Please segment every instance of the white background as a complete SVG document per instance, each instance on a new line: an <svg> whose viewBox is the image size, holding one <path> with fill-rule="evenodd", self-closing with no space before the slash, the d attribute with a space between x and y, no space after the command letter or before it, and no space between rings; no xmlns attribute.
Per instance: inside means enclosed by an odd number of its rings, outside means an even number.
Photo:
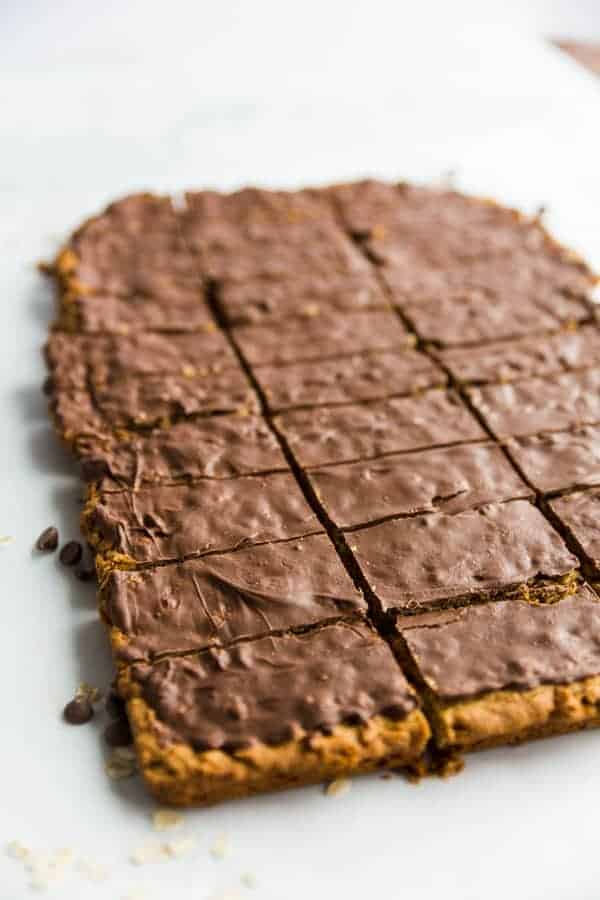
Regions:
<svg viewBox="0 0 600 900"><path fill-rule="evenodd" d="M127 854L154 837L149 826L151 804L137 781L114 784L103 775L100 723L75 730L63 724L59 713L81 679L106 686L111 672L107 643L95 615L93 591L30 549L41 528L56 522L64 538L77 536L78 484L69 461L53 439L39 387L44 373L39 351L51 314L51 292L35 270L35 261L52 255L72 226L117 195L141 188L168 190L205 185L227 187L247 182L292 185L371 174L432 180L456 169L458 186L488 193L531 210L544 203L551 227L600 266L600 83L542 40L543 35L600 36L598 0L523 3L337 2L151 2L57 3L5 0L0 7L0 530L14 541L0 548L0 843L17 839L41 852L65 845L110 869L109 880L97 886L74 874L50 894L79 899L125 897L134 885L145 886L148 898L214 898L234 889L240 897L274 900L315 897L487 900L593 900L600 896L599 733L575 736L471 758L462 777L410 786L399 778L357 780L347 796L328 799L316 788L186 814L186 831L198 840L190 859L133 869ZM21 865L0 855L0 900L18 900L31 894ZM223 831L231 838L231 856L216 863L207 850ZM254 892L241 884L240 874L251 871L259 882Z"/></svg>

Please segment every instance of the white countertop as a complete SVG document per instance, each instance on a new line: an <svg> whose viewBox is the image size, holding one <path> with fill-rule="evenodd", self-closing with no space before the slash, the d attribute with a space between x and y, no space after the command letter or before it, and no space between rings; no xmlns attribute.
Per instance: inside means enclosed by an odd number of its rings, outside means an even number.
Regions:
<svg viewBox="0 0 600 900"><path fill-rule="evenodd" d="M149 827L150 802L138 781L112 783L103 775L100 723L74 730L61 722L60 710L81 680L105 686L112 675L107 643L94 611L93 591L60 568L55 556L39 557L30 549L41 529L54 522L64 538L77 536L78 485L73 466L53 438L39 386L45 373L39 352L51 314L51 292L34 268L38 259L51 256L71 228L117 195L142 188L173 191L188 186L297 185L370 174L431 180L455 169L458 186L496 196L531 211L545 204L548 224L600 267L600 83L539 38L540 32L560 33L557 4L533 3L525 20L514 3L493 29L482 20L480 4L459 3L449 11L428 2L409 18L410 5L379 2L224 3L216 10L181 3L44 4L30 0L0 14L0 249L0 434L0 533L14 539L0 548L0 623L5 644L0 660L2 682L0 844L16 839L41 852L64 846L108 868L109 878L99 885L74 872L48 894L69 898L124 898L137 885L150 900L178 897L211 900L226 896L276 900L316 897L487 900L592 900L597 897L600 868L597 850L600 734L577 735L469 758L464 774L445 783L432 778L414 788L400 778L356 780L346 796L325 797L317 787L186 814L185 832L195 837L197 845L186 859L134 868L127 856L141 844L161 839ZM2 853L0 860L0 900L20 900L31 895L24 867ZM562 34L581 36L589 25L599 31L592 2L576 4ZM220 833L228 833L232 851L225 860L214 861L208 850ZM241 884L244 871L256 875L256 889Z"/></svg>

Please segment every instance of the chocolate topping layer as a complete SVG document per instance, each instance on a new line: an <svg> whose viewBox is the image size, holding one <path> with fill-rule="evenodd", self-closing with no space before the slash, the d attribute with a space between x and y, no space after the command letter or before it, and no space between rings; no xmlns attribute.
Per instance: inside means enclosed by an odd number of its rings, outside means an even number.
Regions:
<svg viewBox="0 0 600 900"><path fill-rule="evenodd" d="M105 434L115 429L135 427L141 428L168 427L170 423L189 417L231 412L258 412L258 399L243 370L232 370L193 377L168 375L140 377L126 377L97 385L90 391L60 385L56 387L51 405L56 419L67 440L79 435Z"/></svg>
<svg viewBox="0 0 600 900"><path fill-rule="evenodd" d="M355 526L391 516L439 511L454 513L492 502L528 496L532 493L515 471L497 445L464 445L388 456L372 460L334 466L309 471L309 477L321 502L331 519L340 527Z"/></svg>
<svg viewBox="0 0 600 900"><path fill-rule="evenodd" d="M270 475L221 480L205 479L192 484L153 487L107 494L92 505L85 517L85 526L88 538L94 547L101 541L110 549L129 556L139 563L154 563L200 555L209 551L228 550L246 544L255 544L298 536L320 531L319 522L305 500L293 476L285 472Z"/></svg>
<svg viewBox="0 0 600 900"><path fill-rule="evenodd" d="M533 436L511 439L506 445L511 455L515 460L526 477L537 490L543 493L565 490L586 485L600 484L600 427L588 427L576 431L552 432Z"/></svg>
<svg viewBox="0 0 600 900"><path fill-rule="evenodd" d="M184 375L188 377L220 372L225 369L239 370L238 362L224 334L213 327L210 330L191 333L168 335L151 332L142 332L130 335L82 335L59 332L52 332L46 346L46 355L54 384L70 384L80 387L85 386L89 378L94 384L130 375Z"/></svg>
<svg viewBox="0 0 600 900"><path fill-rule="evenodd" d="M155 714L154 730L163 744L185 743L198 750L216 749L233 750L258 743L276 745L304 735L330 729L344 722L366 722L377 714L402 719L417 706L416 698L386 644L365 625L335 624L301 635L287 635L242 643L228 649L208 650L191 658L164 659L152 665L138 663L131 669L135 686Z"/></svg>
<svg viewBox="0 0 600 900"><path fill-rule="evenodd" d="M526 500L515 500L453 515L443 513L393 520L349 534L348 541L366 578L384 610L410 611L475 598L484 598L540 578L557 578L578 568L578 562L538 509Z"/></svg>
<svg viewBox="0 0 600 900"><path fill-rule="evenodd" d="M588 566L592 570L595 578L600 575L600 488L561 496L551 501L550 505L576 543Z"/></svg>
<svg viewBox="0 0 600 900"><path fill-rule="evenodd" d="M346 315L324 313L309 317L288 318L277 322L233 328L233 335L248 362L253 365L274 364L323 359L375 350L405 349L411 345L412 340L403 327L398 317L391 311L384 310Z"/></svg>
<svg viewBox="0 0 600 900"><path fill-rule="evenodd" d="M457 394L451 391L432 390L418 396L391 399L364 405L353 405L288 412L276 417L275 423L284 435L296 457L303 466L315 466L374 457L382 454L460 442L485 439L486 434L476 419L467 409Z"/></svg>
<svg viewBox="0 0 600 900"><path fill-rule="evenodd" d="M287 408L374 400L394 395L410 394L432 387L444 386L447 381L445 374L427 356L412 350L360 354L322 361L316 367L314 361L283 365L255 367L254 373L264 392L271 410L282 410Z"/></svg>
<svg viewBox="0 0 600 900"><path fill-rule="evenodd" d="M400 629L418 670L428 687L443 701L451 702L463 698L472 698L491 691L531 689L543 684L569 683L600 674L600 603L591 589L584 585L577 593L554 604L535 605L516 599L475 606L446 613L439 621L431 615L426 625L420 626L419 616L398 621Z"/></svg>
<svg viewBox="0 0 600 900"><path fill-rule="evenodd" d="M468 389L473 402L497 437L533 434L540 431L557 431L588 424L600 423L600 368L556 375L551 378L533 378L509 384Z"/></svg>
<svg viewBox="0 0 600 900"><path fill-rule="evenodd" d="M127 660L153 657L157 654L197 650L214 643L226 644L234 640L366 611L364 600L353 584L326 534L252 547L232 553L136 572L112 572L103 591L103 611L110 621L128 640L116 648L118 657Z"/></svg>
<svg viewBox="0 0 600 900"><path fill-rule="evenodd" d="M229 416L214 416L189 422L180 422L167 429L158 429L142 435L130 432L118 437L94 435L79 440L76 449L82 461L82 473L85 481L98 481L103 491L127 487L164 483L204 477L221 478L287 469L287 465L277 441L263 419L256 416L233 415Z"/></svg>
<svg viewBox="0 0 600 900"><path fill-rule="evenodd" d="M479 384L510 381L533 376L547 376L561 371L589 367L597 363L600 353L600 333L594 326L586 326L574 331L565 331L546 337L529 337L515 341L493 343L480 347L448 350L439 353L438 357L458 381Z"/></svg>

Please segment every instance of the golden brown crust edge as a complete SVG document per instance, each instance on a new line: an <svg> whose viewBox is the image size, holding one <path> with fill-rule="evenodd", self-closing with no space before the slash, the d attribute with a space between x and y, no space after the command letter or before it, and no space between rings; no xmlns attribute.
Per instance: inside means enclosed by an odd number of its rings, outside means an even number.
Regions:
<svg viewBox="0 0 600 900"><path fill-rule="evenodd" d="M424 692L428 718L431 724L436 744L442 749L480 750L499 745L515 743L600 726L600 676L593 676L570 684L543 685L527 691L502 691L492 692L478 698L443 704L429 691Z"/></svg>
<svg viewBox="0 0 600 900"><path fill-rule="evenodd" d="M260 744L230 754L219 750L197 751L185 744L164 744L159 741L154 725L156 718L155 713L141 697L134 697L127 702L127 710L133 733L141 772L149 789L160 802L179 806L206 805L263 792L320 782L345 775L364 773L380 767L399 767L419 760L431 735L428 723L420 710L414 709L404 720L396 721L377 715L364 725L337 725L329 735L317 733L300 737L276 746Z"/></svg>

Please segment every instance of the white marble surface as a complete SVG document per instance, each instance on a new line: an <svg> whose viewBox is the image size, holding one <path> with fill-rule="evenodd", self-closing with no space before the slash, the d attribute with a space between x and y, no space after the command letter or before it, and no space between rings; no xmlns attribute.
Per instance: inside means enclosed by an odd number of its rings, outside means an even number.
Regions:
<svg viewBox="0 0 600 900"><path fill-rule="evenodd" d="M116 195L143 187L172 191L190 185L295 184L371 174L432 179L455 169L459 186L488 193L531 210L544 203L551 226L600 265L599 84L564 56L542 44L540 33L599 33L594 3L475 4L405 4L374 2L236 3L48 3L27 1L0 8L0 292L0 533L14 538L0 549L2 678L0 844L16 838L41 852L64 846L109 868L109 880L97 885L74 873L49 893L69 898L120 898L139 885L150 899L237 897L274 900L314 897L498 900L592 900L598 896L597 810L599 734L581 735L472 758L461 778L411 787L400 779L363 778L345 797L326 798L315 788L188 814L186 829L198 842L189 859L134 869L127 854L155 836L149 828L150 803L137 781L114 785L103 774L99 727L67 728L59 712L80 679L106 685L110 676L109 652L93 609L93 591L60 570L55 557L39 558L30 547L47 524L57 522L64 538L77 535L77 481L46 420L39 349L52 312L50 293L35 269L36 260L51 255L71 227ZM0 900L19 900L30 895L23 867L1 854ZM217 863L208 847L222 831L230 834L231 854ZM258 885L253 891L239 881L243 872L255 873Z"/></svg>

